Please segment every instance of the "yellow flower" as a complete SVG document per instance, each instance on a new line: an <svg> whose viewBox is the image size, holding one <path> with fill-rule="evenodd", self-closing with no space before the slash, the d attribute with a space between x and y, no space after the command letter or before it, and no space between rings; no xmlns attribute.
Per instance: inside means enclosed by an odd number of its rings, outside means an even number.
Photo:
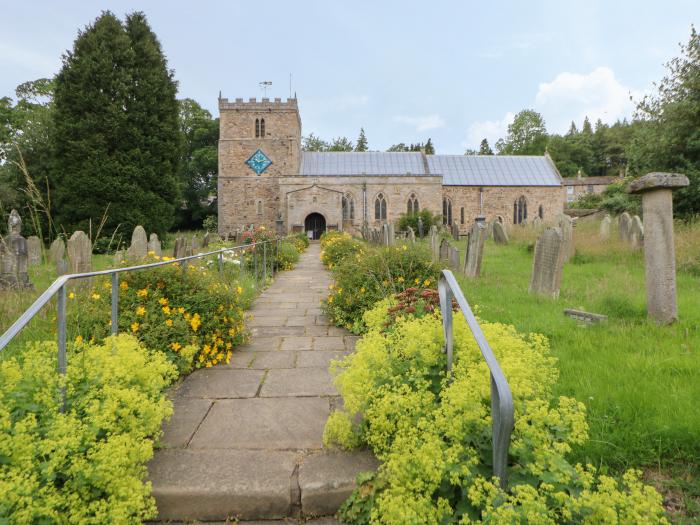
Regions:
<svg viewBox="0 0 700 525"><path fill-rule="evenodd" d="M168 327L172 327L173 326L173 322L172 319L167 319L165 322L165 323Z"/></svg>
<svg viewBox="0 0 700 525"><path fill-rule="evenodd" d="M137 291L137 295L140 297L146 297L148 294L148 290L149 289L145 288Z"/></svg>
<svg viewBox="0 0 700 525"><path fill-rule="evenodd" d="M200 363L204 361L204 355L200 354L198 358L198 360Z"/></svg>
<svg viewBox="0 0 700 525"><path fill-rule="evenodd" d="M210 345L206 344L203 348L203 353L205 354L209 354L211 352L211 348Z"/></svg>
<svg viewBox="0 0 700 525"><path fill-rule="evenodd" d="M169 303L167 298L162 297L162 298L159 299L159 304L163 306L167 306Z"/></svg>
<svg viewBox="0 0 700 525"><path fill-rule="evenodd" d="M148 251L147 254L150 258L151 257L155 256L155 251Z"/></svg>
<svg viewBox="0 0 700 525"><path fill-rule="evenodd" d="M124 281L123 280L120 284L120 289L126 291L124 290L128 290L129 287L128 282Z"/></svg>
<svg viewBox="0 0 700 525"><path fill-rule="evenodd" d="M79 345L83 343L83 337L81 335L77 335L75 339L75 344Z"/></svg>
<svg viewBox="0 0 700 525"><path fill-rule="evenodd" d="M333 298L334 300L333 296L329 296L328 298L328 302L329 304L333 303Z"/></svg>
<svg viewBox="0 0 700 525"><path fill-rule="evenodd" d="M171 310L169 306L163 306L162 309L163 313L167 315L169 315L171 314Z"/></svg>
<svg viewBox="0 0 700 525"><path fill-rule="evenodd" d="M420 280L421 279L417 278L414 280L414 284L418 285L419 283L420 285Z"/></svg>
<svg viewBox="0 0 700 525"><path fill-rule="evenodd" d="M109 282L105 282L104 284L103 282L103 288L105 289L109 289L111 288L111 284Z"/></svg>
<svg viewBox="0 0 700 525"><path fill-rule="evenodd" d="M242 294L243 290L243 289L239 284L236 289L238 295Z"/></svg>
<svg viewBox="0 0 700 525"><path fill-rule="evenodd" d="M366 292L364 291L366 291L364 287L361 287L360 292L362 294Z"/></svg>
<svg viewBox="0 0 700 525"><path fill-rule="evenodd" d="M407 251L407 249L408 249L406 245L403 245L403 251Z"/></svg>
<svg viewBox="0 0 700 525"><path fill-rule="evenodd" d="M228 335L230 336L234 336L235 334L235 330L234 328L230 328L228 331Z"/></svg>
<svg viewBox="0 0 700 525"><path fill-rule="evenodd" d="M404 278L401 276L400 277L399 276L397 280L399 283L403 283L404 282Z"/></svg>
<svg viewBox="0 0 700 525"><path fill-rule="evenodd" d="M138 332L140 326L138 322L135 322L130 325L130 326L132 333L134 333Z"/></svg>
<svg viewBox="0 0 700 525"><path fill-rule="evenodd" d="M429 286L431 282L430 279L426 279L423 283L423 285L427 287L428 286Z"/></svg>
<svg viewBox="0 0 700 525"><path fill-rule="evenodd" d="M70 299L74 299L75 298L75 294L74 292L70 292L68 295L69 300Z"/></svg>
<svg viewBox="0 0 700 525"><path fill-rule="evenodd" d="M195 313L190 321L190 324L192 328L195 332L198 330L201 325L201 319L198 313Z"/></svg>
<svg viewBox="0 0 700 525"><path fill-rule="evenodd" d="M334 290L334 284L331 284L327 287L332 290L333 288Z"/></svg>
<svg viewBox="0 0 700 525"><path fill-rule="evenodd" d="M91 296L92 299L95 300L97 300L101 298L100 294L94 293Z"/></svg>
<svg viewBox="0 0 700 525"><path fill-rule="evenodd" d="M184 314L185 312L185 311L184 307L180 307L179 306L178 311L180 314Z"/></svg>
<svg viewBox="0 0 700 525"><path fill-rule="evenodd" d="M141 316L145 315L146 311L145 307L141 306L139 306L136 311L137 315Z"/></svg>
<svg viewBox="0 0 700 525"><path fill-rule="evenodd" d="M184 313L183 316L186 320L189 320L191 316L190 315L189 313Z"/></svg>
<svg viewBox="0 0 700 525"><path fill-rule="evenodd" d="M207 362L206 365L207 368L209 368L213 365L212 364L211 362Z"/></svg>
<svg viewBox="0 0 700 525"><path fill-rule="evenodd" d="M177 343L178 342L174 342L170 344L170 348L175 351L177 351L181 349L182 348L181 344Z"/></svg>
<svg viewBox="0 0 700 525"><path fill-rule="evenodd" d="M232 344L231 342L227 342L226 345L227 350L231 350L232 348Z"/></svg>

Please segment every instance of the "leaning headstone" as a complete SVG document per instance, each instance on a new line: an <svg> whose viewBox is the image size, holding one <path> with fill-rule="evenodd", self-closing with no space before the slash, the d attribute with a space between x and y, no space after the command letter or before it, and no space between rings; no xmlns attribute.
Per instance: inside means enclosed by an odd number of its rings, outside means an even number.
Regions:
<svg viewBox="0 0 700 525"><path fill-rule="evenodd" d="M28 263L30 266L40 264L42 259L42 243L40 239L36 236L31 236L27 238L28 258Z"/></svg>
<svg viewBox="0 0 700 525"><path fill-rule="evenodd" d="M610 236L611 219L609 215L606 215L601 222L599 230L599 234L600 240L608 240Z"/></svg>
<svg viewBox="0 0 700 525"><path fill-rule="evenodd" d="M81 231L77 231L69 238L67 245L67 249L70 273L83 273L91 271L91 255L92 249L90 241L87 235Z"/></svg>
<svg viewBox="0 0 700 525"><path fill-rule="evenodd" d="M145 230L141 225L137 225L132 233L131 244L127 251L128 258L133 259L142 259L147 256L148 248L148 239Z"/></svg>
<svg viewBox="0 0 700 525"><path fill-rule="evenodd" d="M561 276L564 261L563 258L563 252L564 244L560 228L547 228L538 238L535 246L533 268L530 286L530 292L544 295L554 298L558 297L560 288Z"/></svg>
<svg viewBox="0 0 700 525"><path fill-rule="evenodd" d="M388 246L393 246L395 243L395 228L393 223L389 223L388 226Z"/></svg>
<svg viewBox="0 0 700 525"><path fill-rule="evenodd" d="M573 225L572 219L567 214L560 214L557 219L558 225L561 232L563 246L562 246L564 262L567 262L574 254L575 246L574 248Z"/></svg>
<svg viewBox="0 0 700 525"><path fill-rule="evenodd" d="M202 240L202 248L206 248L209 246L210 240L210 233L208 232L206 232Z"/></svg>
<svg viewBox="0 0 700 525"><path fill-rule="evenodd" d="M633 250L637 250L641 249L644 235L644 230L642 222L639 216L635 215L631 220L628 232L628 238L630 246Z"/></svg>
<svg viewBox="0 0 700 525"><path fill-rule="evenodd" d="M417 224L418 230L418 234L419 238L422 238L424 235L424 225L422 219L423 218L419 216L418 219L418 226Z"/></svg>
<svg viewBox="0 0 700 525"><path fill-rule="evenodd" d="M618 229L619 239L624 242L628 242L629 234L629 228L631 224L631 217L628 212L624 212L624 213L620 215L619 220Z"/></svg>
<svg viewBox="0 0 700 525"><path fill-rule="evenodd" d="M459 241L460 239L460 232L459 227L456 223L452 222L454 223L451 226L451 233L454 240Z"/></svg>
<svg viewBox="0 0 700 525"><path fill-rule="evenodd" d="M443 239L440 244L439 247L439 260L448 261L449 261L449 250L450 246L448 241L446 240L448 239Z"/></svg>
<svg viewBox="0 0 700 525"><path fill-rule="evenodd" d="M67 261L65 259L65 244L62 238L58 237L51 243L49 251L49 261L56 266L57 275L62 275L66 273L68 269Z"/></svg>
<svg viewBox="0 0 700 525"><path fill-rule="evenodd" d="M154 255L159 257L162 256L162 250L161 243L156 233L151 233L148 243L148 253L153 252Z"/></svg>
<svg viewBox="0 0 700 525"><path fill-rule="evenodd" d="M508 236L504 227L499 221L493 221L493 235L495 243L499 245L507 245L509 241Z"/></svg>
<svg viewBox="0 0 700 525"><path fill-rule="evenodd" d="M412 227L408 226L407 227L407 237L406 235L407 240L411 243L415 243L416 237L415 238L415 233Z"/></svg>
<svg viewBox="0 0 700 525"><path fill-rule="evenodd" d="M456 270L460 267L460 253L458 249L452 246L448 246L448 260L450 267Z"/></svg>
<svg viewBox="0 0 700 525"><path fill-rule="evenodd" d="M17 211L13 209L9 215L8 224L8 236L4 239L0 239L0 289L18 289L31 288L32 286L28 276L28 249L27 240L21 236L22 221Z"/></svg>
<svg viewBox="0 0 700 525"><path fill-rule="evenodd" d="M199 251L200 247L200 242L199 238L196 234L194 235L193 235L191 239L190 250L190 254L193 255Z"/></svg>
<svg viewBox="0 0 700 525"><path fill-rule="evenodd" d="M483 255L483 250L486 238L487 232L485 225L475 222L470 229L467 236L465 261L463 271L466 276L475 278L480 276L480 271Z"/></svg>
<svg viewBox="0 0 700 525"><path fill-rule="evenodd" d="M181 237L177 237L174 244L173 257L177 259L177 258L181 258L186 256L186 250L185 239Z"/></svg>
<svg viewBox="0 0 700 525"><path fill-rule="evenodd" d="M437 261L439 258L439 239L437 231L437 228L434 224L430 229L429 235L430 239L431 252L433 256L433 260Z"/></svg>

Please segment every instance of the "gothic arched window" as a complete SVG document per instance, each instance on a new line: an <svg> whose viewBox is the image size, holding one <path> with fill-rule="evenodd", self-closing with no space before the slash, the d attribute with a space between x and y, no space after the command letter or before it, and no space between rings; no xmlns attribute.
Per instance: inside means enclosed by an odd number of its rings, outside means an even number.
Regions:
<svg viewBox="0 0 700 525"><path fill-rule="evenodd" d="M544 210L542 205L539 205L538 214L539 218L542 219L544 218Z"/></svg>
<svg viewBox="0 0 700 525"><path fill-rule="evenodd" d="M465 224L465 211L464 207L461 207L460 210L460 222L462 225Z"/></svg>
<svg viewBox="0 0 700 525"><path fill-rule="evenodd" d="M419 211L419 202L415 193L412 193L409 197L407 204L407 214L410 215L417 214Z"/></svg>
<svg viewBox="0 0 700 525"><path fill-rule="evenodd" d="M265 136L265 119L263 118L261 119L260 120L260 137L264 138Z"/></svg>
<svg viewBox="0 0 700 525"><path fill-rule="evenodd" d="M443 211L442 215L443 219L443 225L452 225L452 205L451 200L447 197L443 197Z"/></svg>
<svg viewBox="0 0 700 525"><path fill-rule="evenodd" d="M354 220L354 200L351 194L349 193L342 197L342 214L343 220Z"/></svg>
<svg viewBox="0 0 700 525"><path fill-rule="evenodd" d="M513 224L520 224L527 219L527 204L526 200L524 196L520 196L514 203Z"/></svg>
<svg viewBox="0 0 700 525"><path fill-rule="evenodd" d="M261 120L257 119L255 121L255 136L256 138L260 137L260 121Z"/></svg>
<svg viewBox="0 0 700 525"><path fill-rule="evenodd" d="M382 193L379 193L375 200L375 220L386 220L387 216L387 205L386 200Z"/></svg>

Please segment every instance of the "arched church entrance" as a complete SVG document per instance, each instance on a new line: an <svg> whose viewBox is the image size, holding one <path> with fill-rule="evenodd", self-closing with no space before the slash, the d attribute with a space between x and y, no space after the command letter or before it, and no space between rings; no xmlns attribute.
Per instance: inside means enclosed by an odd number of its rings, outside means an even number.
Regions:
<svg viewBox="0 0 700 525"><path fill-rule="evenodd" d="M316 240L320 239L321 234L326 231L326 221L323 215L315 212L308 215L305 219L305 230L307 233L312 232L310 238L311 239Z"/></svg>

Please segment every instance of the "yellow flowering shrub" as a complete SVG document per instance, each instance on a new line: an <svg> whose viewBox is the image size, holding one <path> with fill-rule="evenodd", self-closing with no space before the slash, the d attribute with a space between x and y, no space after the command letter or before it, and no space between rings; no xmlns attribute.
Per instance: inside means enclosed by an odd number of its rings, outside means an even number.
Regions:
<svg viewBox="0 0 700 525"><path fill-rule="evenodd" d="M161 421L172 413L172 406L162 393L177 375L176 369L161 352L151 352L130 335L107 338L100 346L84 344L69 353L66 378L60 377L56 371L56 343L32 343L19 355L0 362L0 523L24 524L47 523L91 524L110 523L136 523L155 518L156 511L147 480L146 463L153 455L153 441L160 433ZM59 412L61 386L66 388L65 412Z"/></svg>
<svg viewBox="0 0 700 525"><path fill-rule="evenodd" d="M346 258L356 255L361 249L364 243L358 239L354 239L348 232L328 231L321 236L321 253L320 255L321 261L327 268L332 269L340 263Z"/></svg>
<svg viewBox="0 0 700 525"><path fill-rule="evenodd" d="M119 331L133 334L150 349L163 351L182 373L194 368L209 367L230 361L234 348L247 340L248 334L244 324L244 302L239 282L219 278L218 272L191 263L185 271L178 263L164 267L121 274L119 297ZM76 301L79 310L71 318L69 333L81 336L86 340L93 336L98 342L110 334L110 293L105 293L98 300Z"/></svg>
<svg viewBox="0 0 700 525"><path fill-rule="evenodd" d="M364 443L383 463L375 476L367 476L341 510L341 518L348 524L463 523L517 524L534 523L666 523L659 493L640 482L638 472L630 471L619 481L597 474L592 466L572 465L566 458L572 447L589 439L584 405L569 397L551 398L559 373L545 338L537 334L524 335L505 324L481 322L482 328L512 388L515 410L515 425L509 450L508 487L503 491L492 474L492 438L489 370L462 315L454 316L454 364L451 382L446 376L440 313L394 317L390 330L386 327L391 301L383 301L363 316L368 332L357 342L355 352L333 364L336 384L344 400L344 411L332 413L324 434L325 444L350 448Z"/></svg>
<svg viewBox="0 0 700 525"><path fill-rule="evenodd" d="M278 243L276 257L277 268L280 270L291 270L298 261L301 252L295 243L290 240L283 240ZM295 237L290 239L296 239Z"/></svg>

